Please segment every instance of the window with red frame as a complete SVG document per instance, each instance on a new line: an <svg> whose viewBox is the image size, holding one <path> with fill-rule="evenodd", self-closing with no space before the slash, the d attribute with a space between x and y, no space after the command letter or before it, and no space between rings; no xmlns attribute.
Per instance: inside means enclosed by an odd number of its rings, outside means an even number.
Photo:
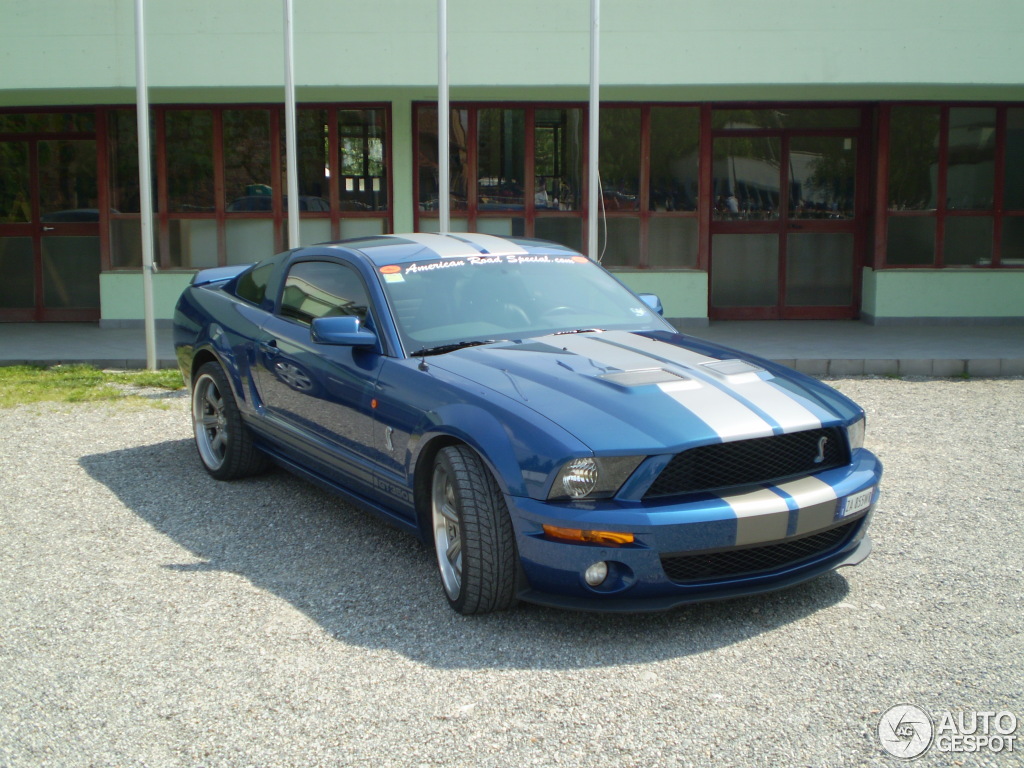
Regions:
<svg viewBox="0 0 1024 768"><path fill-rule="evenodd" d="M883 107L883 118L888 124L887 138L884 267L981 267L1024 266L1024 109L985 105L895 105Z"/></svg>

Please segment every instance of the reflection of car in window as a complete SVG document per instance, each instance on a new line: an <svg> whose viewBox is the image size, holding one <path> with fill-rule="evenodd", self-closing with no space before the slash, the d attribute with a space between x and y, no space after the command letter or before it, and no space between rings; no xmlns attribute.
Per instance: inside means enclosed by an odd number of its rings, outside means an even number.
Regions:
<svg viewBox="0 0 1024 768"><path fill-rule="evenodd" d="M93 208L91 209L75 209L59 211L44 214L39 218L43 222L64 222L68 223L79 222L83 223L90 222L98 222L100 217L98 209Z"/></svg>
<svg viewBox="0 0 1024 768"><path fill-rule="evenodd" d="M226 212L272 212L272 195L250 195L234 199L227 205ZM319 197L311 196L299 196L299 211L320 212L330 212L329 201ZM282 201L282 207L287 211L288 198L284 197Z"/></svg>
<svg viewBox="0 0 1024 768"><path fill-rule="evenodd" d="M454 610L469 614L505 609L519 600L588 610L642 611L778 589L863 560L872 549L866 531L878 499L881 464L864 446L864 411L833 388L781 366L680 334L654 311L656 297L638 297L582 254L542 241L463 233L388 235L294 249L252 266L211 269L198 273L177 304L174 333L178 361L192 392L192 418L198 452L207 471L221 481L245 477L274 461L421 537L434 551L443 592Z"/></svg>

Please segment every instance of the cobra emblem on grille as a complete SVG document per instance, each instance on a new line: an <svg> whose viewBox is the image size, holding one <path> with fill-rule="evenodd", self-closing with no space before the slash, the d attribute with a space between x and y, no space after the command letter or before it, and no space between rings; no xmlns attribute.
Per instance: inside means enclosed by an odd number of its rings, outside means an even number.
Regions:
<svg viewBox="0 0 1024 768"><path fill-rule="evenodd" d="M829 438L824 436L819 439L817 444L818 452L814 460L815 465L823 462L825 458L825 448Z"/></svg>

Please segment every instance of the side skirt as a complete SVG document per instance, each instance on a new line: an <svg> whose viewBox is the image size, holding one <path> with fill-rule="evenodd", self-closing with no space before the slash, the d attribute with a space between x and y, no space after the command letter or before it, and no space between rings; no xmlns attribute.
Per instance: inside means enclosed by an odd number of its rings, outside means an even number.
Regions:
<svg viewBox="0 0 1024 768"><path fill-rule="evenodd" d="M388 523L423 540L423 533L416 524L390 509L379 504L304 467L270 447L262 441L259 446L274 462L290 472L340 497L352 505L376 515Z"/></svg>

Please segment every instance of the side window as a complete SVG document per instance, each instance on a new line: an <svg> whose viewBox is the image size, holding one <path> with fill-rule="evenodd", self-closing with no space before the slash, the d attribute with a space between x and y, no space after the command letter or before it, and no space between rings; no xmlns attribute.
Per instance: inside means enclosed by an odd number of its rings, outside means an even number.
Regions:
<svg viewBox="0 0 1024 768"><path fill-rule="evenodd" d="M258 306L262 303L265 297L268 283L277 264L277 259L271 259L257 264L252 268L240 275L235 290L235 295Z"/></svg>
<svg viewBox="0 0 1024 768"><path fill-rule="evenodd" d="M306 324L319 317L346 315L356 316L365 321L368 310L368 298L364 285L356 272L347 266L331 262L300 262L291 268L285 280L280 309L281 315Z"/></svg>

